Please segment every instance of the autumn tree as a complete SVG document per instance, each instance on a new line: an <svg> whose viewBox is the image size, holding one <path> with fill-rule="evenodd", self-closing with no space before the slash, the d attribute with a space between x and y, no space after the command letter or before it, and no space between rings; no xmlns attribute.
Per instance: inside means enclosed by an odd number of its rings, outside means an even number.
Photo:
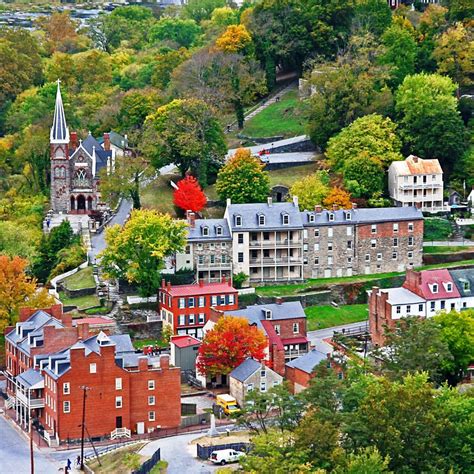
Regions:
<svg viewBox="0 0 474 474"><path fill-rule="evenodd" d="M207 202L207 198L197 180L195 177L188 175L177 183L177 187L173 194L173 201L175 205L185 211L190 210L194 212L199 212L204 208Z"/></svg>
<svg viewBox="0 0 474 474"><path fill-rule="evenodd" d="M339 187L333 187L323 201L323 205L328 209L330 209L335 205L342 209L349 209L352 207L351 196L347 191Z"/></svg>
<svg viewBox="0 0 474 474"><path fill-rule="evenodd" d="M319 171L306 176L294 182L290 189L290 194L297 197L301 209L309 210L313 210L316 205L321 205L330 192L329 181L329 177L327 171Z"/></svg>
<svg viewBox="0 0 474 474"><path fill-rule="evenodd" d="M252 156L250 150L246 149L238 149L235 153L220 170L218 176L216 184L216 190L221 200L225 200L230 198L233 203L243 203L262 202L266 200L269 192L269 180L268 173L264 171L264 164L257 158Z"/></svg>
<svg viewBox="0 0 474 474"><path fill-rule="evenodd" d="M220 37L216 41L216 47L217 49L227 53L237 53L242 52L248 48L252 42L252 38L245 25L230 25Z"/></svg>
<svg viewBox="0 0 474 474"><path fill-rule="evenodd" d="M265 358L266 339L262 330L254 326L250 325L248 319L239 317L227 316L223 316L217 322L213 328L205 334L198 353L197 366L198 371L208 376L214 376L220 374L228 374L236 367L250 357L260 360Z"/></svg>
<svg viewBox="0 0 474 474"><path fill-rule="evenodd" d="M54 298L49 295L46 289L37 290L36 280L28 277L25 271L28 263L26 260L19 257L10 258L4 255L0 255L0 331L2 332L7 327L15 324L19 308L26 306L37 308L44 308L54 304Z"/></svg>
<svg viewBox="0 0 474 474"><path fill-rule="evenodd" d="M154 175L154 171L147 161L141 157L117 156L112 167L107 166L100 170L100 191L105 200L111 203L116 203L120 197L132 200L134 209L140 209L141 205L140 194L142 185Z"/></svg>
<svg viewBox="0 0 474 474"><path fill-rule="evenodd" d="M169 214L160 214L153 210L133 210L130 218L122 228L118 225L107 228L105 236L107 247L98 257L105 272L111 277L124 279L137 285L139 293L144 296L150 296L156 293L160 283L160 271L163 267L165 258L183 250L186 240L186 226L184 222L174 220Z"/></svg>
<svg viewBox="0 0 474 474"><path fill-rule="evenodd" d="M157 109L157 111L147 117L141 146L144 156L151 159L151 163L158 169L168 164L174 163L184 176L188 170L199 179L200 183L205 186L209 178L216 173L222 162L227 149L221 125L208 105L200 99L177 99Z"/></svg>

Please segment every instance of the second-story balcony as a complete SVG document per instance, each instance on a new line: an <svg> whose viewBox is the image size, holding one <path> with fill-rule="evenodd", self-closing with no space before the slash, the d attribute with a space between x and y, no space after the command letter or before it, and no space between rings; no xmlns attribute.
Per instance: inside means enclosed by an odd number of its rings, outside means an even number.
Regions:
<svg viewBox="0 0 474 474"><path fill-rule="evenodd" d="M408 190L431 189L431 188L438 189L443 187L443 183L415 183L417 184L411 183L403 183L399 185L399 189L402 190Z"/></svg>
<svg viewBox="0 0 474 474"><path fill-rule="evenodd" d="M231 270L232 268L232 263L230 262L223 263L221 262L217 262L213 263L209 262L206 262L202 263L198 263L197 266L197 270L203 270L201 271L208 270Z"/></svg>
<svg viewBox="0 0 474 474"><path fill-rule="evenodd" d="M271 248L278 247L293 247L302 245L302 241L298 239L283 239L281 240L251 240L249 243L250 247L262 247L266 248L273 247Z"/></svg>
<svg viewBox="0 0 474 474"><path fill-rule="evenodd" d="M22 393L19 389L16 393L17 400L24 405L32 409L43 408L44 408L45 404L45 402L44 398L31 398L26 395L27 394Z"/></svg>
<svg viewBox="0 0 474 474"><path fill-rule="evenodd" d="M250 265L261 265L265 266L267 265L271 266L278 265L302 265L303 261L302 257L279 257L275 258L271 257L266 257L262 258L250 258Z"/></svg>

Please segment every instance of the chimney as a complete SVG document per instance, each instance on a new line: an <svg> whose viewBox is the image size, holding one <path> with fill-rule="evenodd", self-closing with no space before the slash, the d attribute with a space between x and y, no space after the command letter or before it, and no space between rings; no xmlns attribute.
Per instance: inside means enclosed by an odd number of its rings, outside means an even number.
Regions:
<svg viewBox="0 0 474 474"><path fill-rule="evenodd" d="M110 151L111 148L110 137L109 133L104 133L103 137L104 141L103 144L104 150L109 151Z"/></svg>
<svg viewBox="0 0 474 474"><path fill-rule="evenodd" d="M169 280L167 283L167 289L170 290L171 288L171 283Z"/></svg>
<svg viewBox="0 0 474 474"><path fill-rule="evenodd" d="M414 163L418 163L418 159L420 159L416 156L412 156L412 159Z"/></svg>
<svg viewBox="0 0 474 474"><path fill-rule="evenodd" d="M293 205L296 207L298 207L298 198L297 196L293 196Z"/></svg>
<svg viewBox="0 0 474 474"><path fill-rule="evenodd" d="M72 327L72 313L63 313L61 316L61 320L65 327Z"/></svg>
<svg viewBox="0 0 474 474"><path fill-rule="evenodd" d="M352 205L352 209L355 210L357 209L357 203L353 202Z"/></svg>
<svg viewBox="0 0 474 474"><path fill-rule="evenodd" d="M88 338L90 335L89 329L89 325L88 323L78 324L78 338L82 340L88 339Z"/></svg>
<svg viewBox="0 0 474 474"><path fill-rule="evenodd" d="M148 357L146 356L142 356L138 358L138 370L139 372L143 372L148 370Z"/></svg>
<svg viewBox="0 0 474 474"><path fill-rule="evenodd" d="M162 354L159 359L160 367L162 370L166 370L169 369L170 363L170 358L168 354Z"/></svg>
<svg viewBox="0 0 474 474"><path fill-rule="evenodd" d="M275 300L276 304L281 305L283 302L283 298L279 297L278 296Z"/></svg>
<svg viewBox="0 0 474 474"><path fill-rule="evenodd" d="M226 201L226 207L230 206L231 204L231 198L227 198Z"/></svg>
<svg viewBox="0 0 474 474"><path fill-rule="evenodd" d="M271 207L272 205L272 197L268 197L267 200L268 207Z"/></svg>
<svg viewBox="0 0 474 474"><path fill-rule="evenodd" d="M70 142L69 147L73 150L75 150L78 146L78 137L77 132L71 132L70 137Z"/></svg>
<svg viewBox="0 0 474 474"><path fill-rule="evenodd" d="M335 203L333 205L333 211L337 211L339 209L339 205Z"/></svg>
<svg viewBox="0 0 474 474"><path fill-rule="evenodd" d="M162 279L161 283L161 287L163 290L166 286L166 280L164 279Z"/></svg>
<svg viewBox="0 0 474 474"><path fill-rule="evenodd" d="M318 205L315 206L315 212L319 214L322 212L322 206L318 204Z"/></svg>
<svg viewBox="0 0 474 474"><path fill-rule="evenodd" d="M224 275L222 275L221 279L221 283L226 283L226 276Z"/></svg>
<svg viewBox="0 0 474 474"><path fill-rule="evenodd" d="M190 210L188 210L186 211L187 217L187 221L190 228L194 228L195 226L195 213Z"/></svg>
<svg viewBox="0 0 474 474"><path fill-rule="evenodd" d="M204 280L202 279L197 280L199 281L199 286L202 287L204 286Z"/></svg>

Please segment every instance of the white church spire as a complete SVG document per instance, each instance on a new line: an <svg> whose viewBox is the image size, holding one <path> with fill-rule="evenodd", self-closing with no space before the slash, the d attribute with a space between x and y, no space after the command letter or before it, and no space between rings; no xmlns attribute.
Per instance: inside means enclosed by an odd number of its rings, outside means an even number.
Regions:
<svg viewBox="0 0 474 474"><path fill-rule="evenodd" d="M50 137L50 143L55 144L68 144L70 139L69 134L69 130L67 126L65 116L63 104L60 89L60 81L58 78L57 85L57 89L56 100L53 123L51 128Z"/></svg>

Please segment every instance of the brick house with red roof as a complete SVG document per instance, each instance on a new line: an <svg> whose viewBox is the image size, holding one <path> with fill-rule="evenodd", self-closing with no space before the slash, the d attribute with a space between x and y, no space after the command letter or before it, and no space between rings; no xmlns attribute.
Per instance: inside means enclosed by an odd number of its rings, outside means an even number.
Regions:
<svg viewBox="0 0 474 474"><path fill-rule="evenodd" d="M400 319L407 317L431 317L442 311L460 310L474 306L474 300L470 295L471 282L474 277L474 269L461 271L457 270L440 269L420 271L407 270L405 281L401 288L381 289L375 286L368 292L369 298L369 325L373 344L383 345L385 340L384 335L386 328L394 328Z"/></svg>
<svg viewBox="0 0 474 474"><path fill-rule="evenodd" d="M208 319L212 308L223 311L236 310L238 307L238 292L232 285L232 281L222 278L222 281L217 283L204 283L201 279L198 284L188 285L172 285L163 281L158 293L158 311L164 324L170 325L174 335L190 335L201 339L203 334L202 329Z"/></svg>

